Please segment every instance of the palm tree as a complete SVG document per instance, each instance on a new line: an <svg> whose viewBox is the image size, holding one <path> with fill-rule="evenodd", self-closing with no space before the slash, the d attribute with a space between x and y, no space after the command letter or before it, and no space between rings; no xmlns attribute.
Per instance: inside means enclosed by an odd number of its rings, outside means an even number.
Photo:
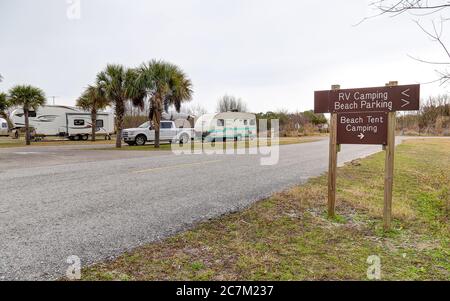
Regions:
<svg viewBox="0 0 450 301"><path fill-rule="evenodd" d="M169 85L170 89L170 93L166 97L165 102L169 104L174 106L177 112L180 112L181 108L181 105L183 102L192 100L193 92L193 85L191 81L183 71L175 66L171 67L176 69L173 72L173 76Z"/></svg>
<svg viewBox="0 0 450 301"><path fill-rule="evenodd" d="M11 106L10 102L9 102L7 94L1 92L0 95L0 117L4 118L7 122L10 129L12 128L12 123L8 115L7 111Z"/></svg>
<svg viewBox="0 0 450 301"><path fill-rule="evenodd" d="M135 92L142 93L143 90L147 98L150 102L150 108L149 121L153 123L155 134L155 148L160 148L160 125L161 117L165 103L174 106L179 113L182 102L191 100L193 94L191 81L187 77L185 73L177 66L163 61L152 60L148 63L144 63L138 70L138 77L135 86ZM136 104L143 101L143 97L135 97L135 105ZM131 93L135 96L137 93Z"/></svg>
<svg viewBox="0 0 450 301"><path fill-rule="evenodd" d="M136 72L132 69L128 69L120 65L107 65L105 70L98 74L97 79L97 85L110 104L114 105L116 118L116 128L117 132L116 147L121 149L122 143L122 134L125 110L125 105L126 101L131 99L130 94L132 87L136 80Z"/></svg>
<svg viewBox="0 0 450 301"><path fill-rule="evenodd" d="M91 115L91 120L92 132L91 137L92 141L96 141L97 115L98 111L105 109L109 105L109 101L105 96L102 90L97 86L89 85L77 101L77 106L87 111L90 111Z"/></svg>
<svg viewBox="0 0 450 301"><path fill-rule="evenodd" d="M28 85L18 85L10 89L9 94L9 101L11 105L19 106L23 108L25 120L26 140L26 145L30 145L30 141L31 139L30 135L29 120L29 113L30 109L35 111L41 106L45 105L46 101L45 93L41 89Z"/></svg>

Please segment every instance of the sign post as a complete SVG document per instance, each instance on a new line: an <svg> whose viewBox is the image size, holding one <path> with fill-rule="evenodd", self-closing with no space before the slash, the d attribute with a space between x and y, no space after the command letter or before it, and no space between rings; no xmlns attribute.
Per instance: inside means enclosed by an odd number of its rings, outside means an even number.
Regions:
<svg viewBox="0 0 450 301"><path fill-rule="evenodd" d="M388 231L391 227L392 215L392 195L393 189L394 167L395 140L396 116L396 112L388 112L388 122L387 143L385 149L386 149L385 166L384 196L384 208L383 213L384 229ZM391 87L398 86L398 82L390 82L385 86Z"/></svg>
<svg viewBox="0 0 450 301"><path fill-rule="evenodd" d="M335 217L336 190L337 166L337 156L338 152L337 137L337 124L338 118L337 113L331 113L330 130L329 155L329 161L328 184L328 215L331 219ZM340 90L340 85L333 85L331 90Z"/></svg>
<svg viewBox="0 0 450 301"><path fill-rule="evenodd" d="M328 188L328 214L331 218L335 216L337 163L337 156L341 144L369 144L382 145L386 152L384 187L384 207L383 214L385 231L391 228L392 216L392 200L394 165L395 139L396 117L396 111L414 111L420 109L420 85L409 85L399 86L397 82L391 82L383 87L376 87L353 89L340 89L340 85L334 85L330 91L315 91L315 113L331 113L330 128L329 159Z"/></svg>

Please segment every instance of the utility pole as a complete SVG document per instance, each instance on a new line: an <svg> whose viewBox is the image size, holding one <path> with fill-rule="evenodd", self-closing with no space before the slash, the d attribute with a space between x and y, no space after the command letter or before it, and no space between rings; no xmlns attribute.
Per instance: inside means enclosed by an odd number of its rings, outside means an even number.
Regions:
<svg viewBox="0 0 450 301"><path fill-rule="evenodd" d="M49 96L51 99L52 97L53 103L54 106L56 102L55 101L57 97L60 97L58 96Z"/></svg>

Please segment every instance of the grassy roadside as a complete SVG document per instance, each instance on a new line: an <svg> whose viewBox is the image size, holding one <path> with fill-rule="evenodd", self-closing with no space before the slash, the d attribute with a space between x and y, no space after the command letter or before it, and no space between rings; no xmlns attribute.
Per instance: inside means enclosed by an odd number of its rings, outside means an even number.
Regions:
<svg viewBox="0 0 450 301"><path fill-rule="evenodd" d="M30 146L49 146L72 145L92 145L111 144L115 144L115 140L106 140L102 137L93 142L91 141L72 141L66 140L59 138L47 138L46 140L37 142L32 142ZM14 139L1 137L0 140L0 148L24 147L26 146L24 138L16 140Z"/></svg>
<svg viewBox="0 0 450 301"><path fill-rule="evenodd" d="M304 185L296 187L255 204L244 211L199 224L193 229L158 243L149 244L119 257L84 269L82 275L84 280L277 280L357 279L365 280L368 267L367 258L371 255L381 256L382 280L450 280L450 229L448 221L450 205L450 140L435 139L408 141L397 147L394 198L394 229L386 234L382 229L382 215L384 154L380 153L340 168L338 175L338 216L335 221L326 219L326 176L316 177Z"/></svg>
<svg viewBox="0 0 450 301"><path fill-rule="evenodd" d="M168 151L172 150L172 144L161 144L159 149L155 149L153 144L148 144L144 146L129 146L125 145L123 148L119 149L110 148L106 149L99 149L102 150L108 150L131 151ZM310 136L306 137L280 137L278 145L302 144L301 143L315 142L324 139L319 136ZM226 143L221 142L217 142L214 146L209 143L204 143L196 142L191 145L192 149L196 147L202 147L207 149L211 149L214 147L219 148L226 149ZM249 142L247 141L233 143L235 148L249 148ZM263 141L262 145L267 146L271 146L271 140Z"/></svg>
<svg viewBox="0 0 450 301"><path fill-rule="evenodd" d="M49 146L72 145L93 145L112 144L116 144L114 139L108 141L101 137L94 142L90 141L72 141L60 139L56 139L48 138L44 141L36 142L32 142L31 146ZM96 150L109 150L132 151L171 151L171 144L161 144L160 149L155 149L153 145L137 146L129 146L124 143L123 148L119 149L111 148L96 148ZM284 145L295 144L319 141L319 140L324 139L319 136L310 136L306 137L286 137L280 138L279 145ZM16 140L1 137L0 140L0 148L25 147L26 145L24 139ZM239 142L236 147L246 147L245 142ZM219 147L224 143L218 143ZM267 145L271 145L270 141Z"/></svg>

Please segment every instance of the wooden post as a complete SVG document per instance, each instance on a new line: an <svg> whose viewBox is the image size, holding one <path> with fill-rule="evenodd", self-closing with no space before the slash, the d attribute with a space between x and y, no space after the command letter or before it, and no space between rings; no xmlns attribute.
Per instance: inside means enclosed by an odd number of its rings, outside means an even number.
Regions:
<svg viewBox="0 0 450 301"><path fill-rule="evenodd" d="M337 142L337 113L331 113L330 126L330 131L329 154L329 160L328 183L328 214L329 218L335 218L336 191L337 162L338 147ZM340 90L340 85L333 85L331 90Z"/></svg>
<svg viewBox="0 0 450 301"><path fill-rule="evenodd" d="M384 230L390 230L391 226L392 216L392 197L393 189L394 167L395 138L396 120L396 112L388 112L388 129L387 144L385 148L386 152L385 164L384 199L384 209L383 213L384 225ZM399 82L390 82L385 86L397 86Z"/></svg>

